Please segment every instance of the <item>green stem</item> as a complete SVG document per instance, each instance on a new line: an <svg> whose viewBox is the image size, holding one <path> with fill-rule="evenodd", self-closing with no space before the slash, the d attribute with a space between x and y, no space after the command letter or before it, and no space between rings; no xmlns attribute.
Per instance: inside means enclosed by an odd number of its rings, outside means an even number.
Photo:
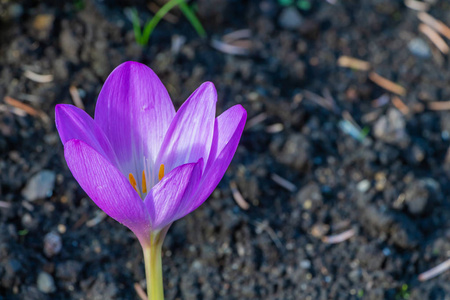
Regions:
<svg viewBox="0 0 450 300"><path fill-rule="evenodd" d="M165 234L161 234L160 232L150 234L150 246L144 246L143 249L145 264L145 269L147 284L147 292L149 300L164 300L163 280L162 275L162 265L161 252Z"/></svg>
<svg viewBox="0 0 450 300"><path fill-rule="evenodd" d="M143 31L141 35L141 45L145 45L148 43L150 36L152 33L154 29L161 19L173 8L180 3L186 1L184 0L171 0L168 2L158 10L154 17L146 24Z"/></svg>

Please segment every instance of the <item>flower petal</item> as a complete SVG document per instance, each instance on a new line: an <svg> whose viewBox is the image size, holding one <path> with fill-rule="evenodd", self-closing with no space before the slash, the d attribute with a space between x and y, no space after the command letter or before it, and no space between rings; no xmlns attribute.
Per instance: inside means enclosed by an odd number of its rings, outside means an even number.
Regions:
<svg viewBox="0 0 450 300"><path fill-rule="evenodd" d="M150 220L149 215L142 200L125 177L111 163L95 150L83 141L74 139L67 141L64 145L64 154L69 168L75 178L83 189L88 195L97 205L102 210L112 218L126 226L134 232L141 242L146 240L150 231Z"/></svg>
<svg viewBox="0 0 450 300"><path fill-rule="evenodd" d="M209 157L206 169L208 169L211 165L217 158L224 148L233 137L236 133L239 126L245 126L245 123L247 116L246 110L240 105L235 105L224 112L216 118L214 138L212 144L210 157Z"/></svg>
<svg viewBox="0 0 450 300"><path fill-rule="evenodd" d="M77 139L86 143L106 158L113 164L117 163L116 157L111 145L103 132L89 115L84 111L72 105L58 104L55 108L55 118L56 126L63 144L72 139Z"/></svg>
<svg viewBox="0 0 450 300"><path fill-rule="evenodd" d="M180 108L176 114L168 130L157 159L157 166L164 163L166 170L169 171L178 166L188 163L196 162L202 157L206 163L211 147L214 130L215 109L217 98L217 94L214 86L211 82L206 82L199 87L185 102Z"/></svg>
<svg viewBox="0 0 450 300"><path fill-rule="evenodd" d="M117 67L110 75L106 81L99 95L95 112L95 121L105 133L114 149L117 156L121 162L123 174L133 173L139 183L141 180L140 176L145 165L149 167L153 166L166 132L175 114L174 108L167 90L153 71L145 65L135 62L125 62Z"/></svg>
<svg viewBox="0 0 450 300"><path fill-rule="evenodd" d="M216 118L215 135L214 139L217 143L213 145L211 155L214 155L214 159L208 161L208 166L205 171L198 186L196 194L192 198L193 200L188 207L184 208L185 215L191 212L201 205L214 190L224 175L235 153L245 126L247 115L246 110L240 105L235 105Z"/></svg>
<svg viewBox="0 0 450 300"><path fill-rule="evenodd" d="M155 230L163 228L179 218L180 212L185 205L185 203L191 200L192 193L197 190L197 186L200 180L203 167L203 159L201 159L196 163L191 163L182 165L172 170L170 173L163 177L159 183L155 185L145 199L145 205L146 205L152 220L152 229ZM180 213L184 216L185 214Z"/></svg>

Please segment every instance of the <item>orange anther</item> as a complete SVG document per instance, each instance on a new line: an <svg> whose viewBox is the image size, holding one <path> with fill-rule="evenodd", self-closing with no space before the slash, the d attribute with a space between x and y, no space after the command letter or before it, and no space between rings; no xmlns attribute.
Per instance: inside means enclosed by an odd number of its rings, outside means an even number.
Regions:
<svg viewBox="0 0 450 300"><path fill-rule="evenodd" d="M146 182L145 171L143 171L142 174L142 191L143 193L147 193L147 187Z"/></svg>
<svg viewBox="0 0 450 300"><path fill-rule="evenodd" d="M159 180L161 180L164 176L164 164L161 164L158 175Z"/></svg>
<svg viewBox="0 0 450 300"><path fill-rule="evenodd" d="M136 181L134 177L130 172L129 175L129 179L130 183L135 190L137 191L137 185Z"/></svg>

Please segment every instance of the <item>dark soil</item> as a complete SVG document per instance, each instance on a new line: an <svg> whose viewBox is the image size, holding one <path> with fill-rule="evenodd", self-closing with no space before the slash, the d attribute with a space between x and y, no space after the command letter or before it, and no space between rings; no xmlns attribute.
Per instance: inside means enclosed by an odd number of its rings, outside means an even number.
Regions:
<svg viewBox="0 0 450 300"><path fill-rule="evenodd" d="M308 11L282 6L275 0L254 1L200 0L192 1L210 38L201 40L179 10L173 10L178 22L161 21L145 48L135 44L132 26L124 11L129 7L137 7L143 19L152 16L144 2L86 0L62 1L2 0L0 4L0 212L0 299L138 299L135 282L145 288L143 259L139 243L130 231L102 213L80 188L65 164L62 147L54 125L54 106L59 103L73 103L69 90L72 85L77 88L87 112L93 115L97 96L107 75L124 60L135 60L148 64L160 76L178 107L194 89L207 80L215 82L219 95L218 112L240 102L248 110L249 122L234 160L221 184L204 205L172 226L165 241L163 262L166 299L450 299L450 272L420 283L419 274L446 260L450 254L449 153L450 111L429 111L427 102L450 100L450 61L418 29L417 12L394 0L338 0L336 4L317 0ZM373 71L403 86L407 92L401 99L409 111L400 112L394 95L372 82L367 71L339 67L337 61L342 54L369 61ZM244 55L227 54L211 46L211 41L238 29L250 29L250 38L240 44L246 46ZM436 1L428 13L450 25L450 6L448 1ZM232 180L250 206L248 210L241 209L234 199L230 187ZM354 236L336 244L326 243L328 237L354 229ZM29 71L54 77L41 84L29 78ZM363 134L350 132L349 115L363 130ZM11 98L32 108L24 112ZM278 175L291 183L280 185Z"/></svg>

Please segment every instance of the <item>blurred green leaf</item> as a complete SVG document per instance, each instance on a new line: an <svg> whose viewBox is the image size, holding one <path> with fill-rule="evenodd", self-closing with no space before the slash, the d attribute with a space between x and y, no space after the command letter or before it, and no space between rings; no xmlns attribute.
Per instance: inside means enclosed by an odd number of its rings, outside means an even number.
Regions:
<svg viewBox="0 0 450 300"><path fill-rule="evenodd" d="M298 0L296 6L297 4L297 7L301 10L307 11L311 9L311 5L310 1L306 0Z"/></svg>

